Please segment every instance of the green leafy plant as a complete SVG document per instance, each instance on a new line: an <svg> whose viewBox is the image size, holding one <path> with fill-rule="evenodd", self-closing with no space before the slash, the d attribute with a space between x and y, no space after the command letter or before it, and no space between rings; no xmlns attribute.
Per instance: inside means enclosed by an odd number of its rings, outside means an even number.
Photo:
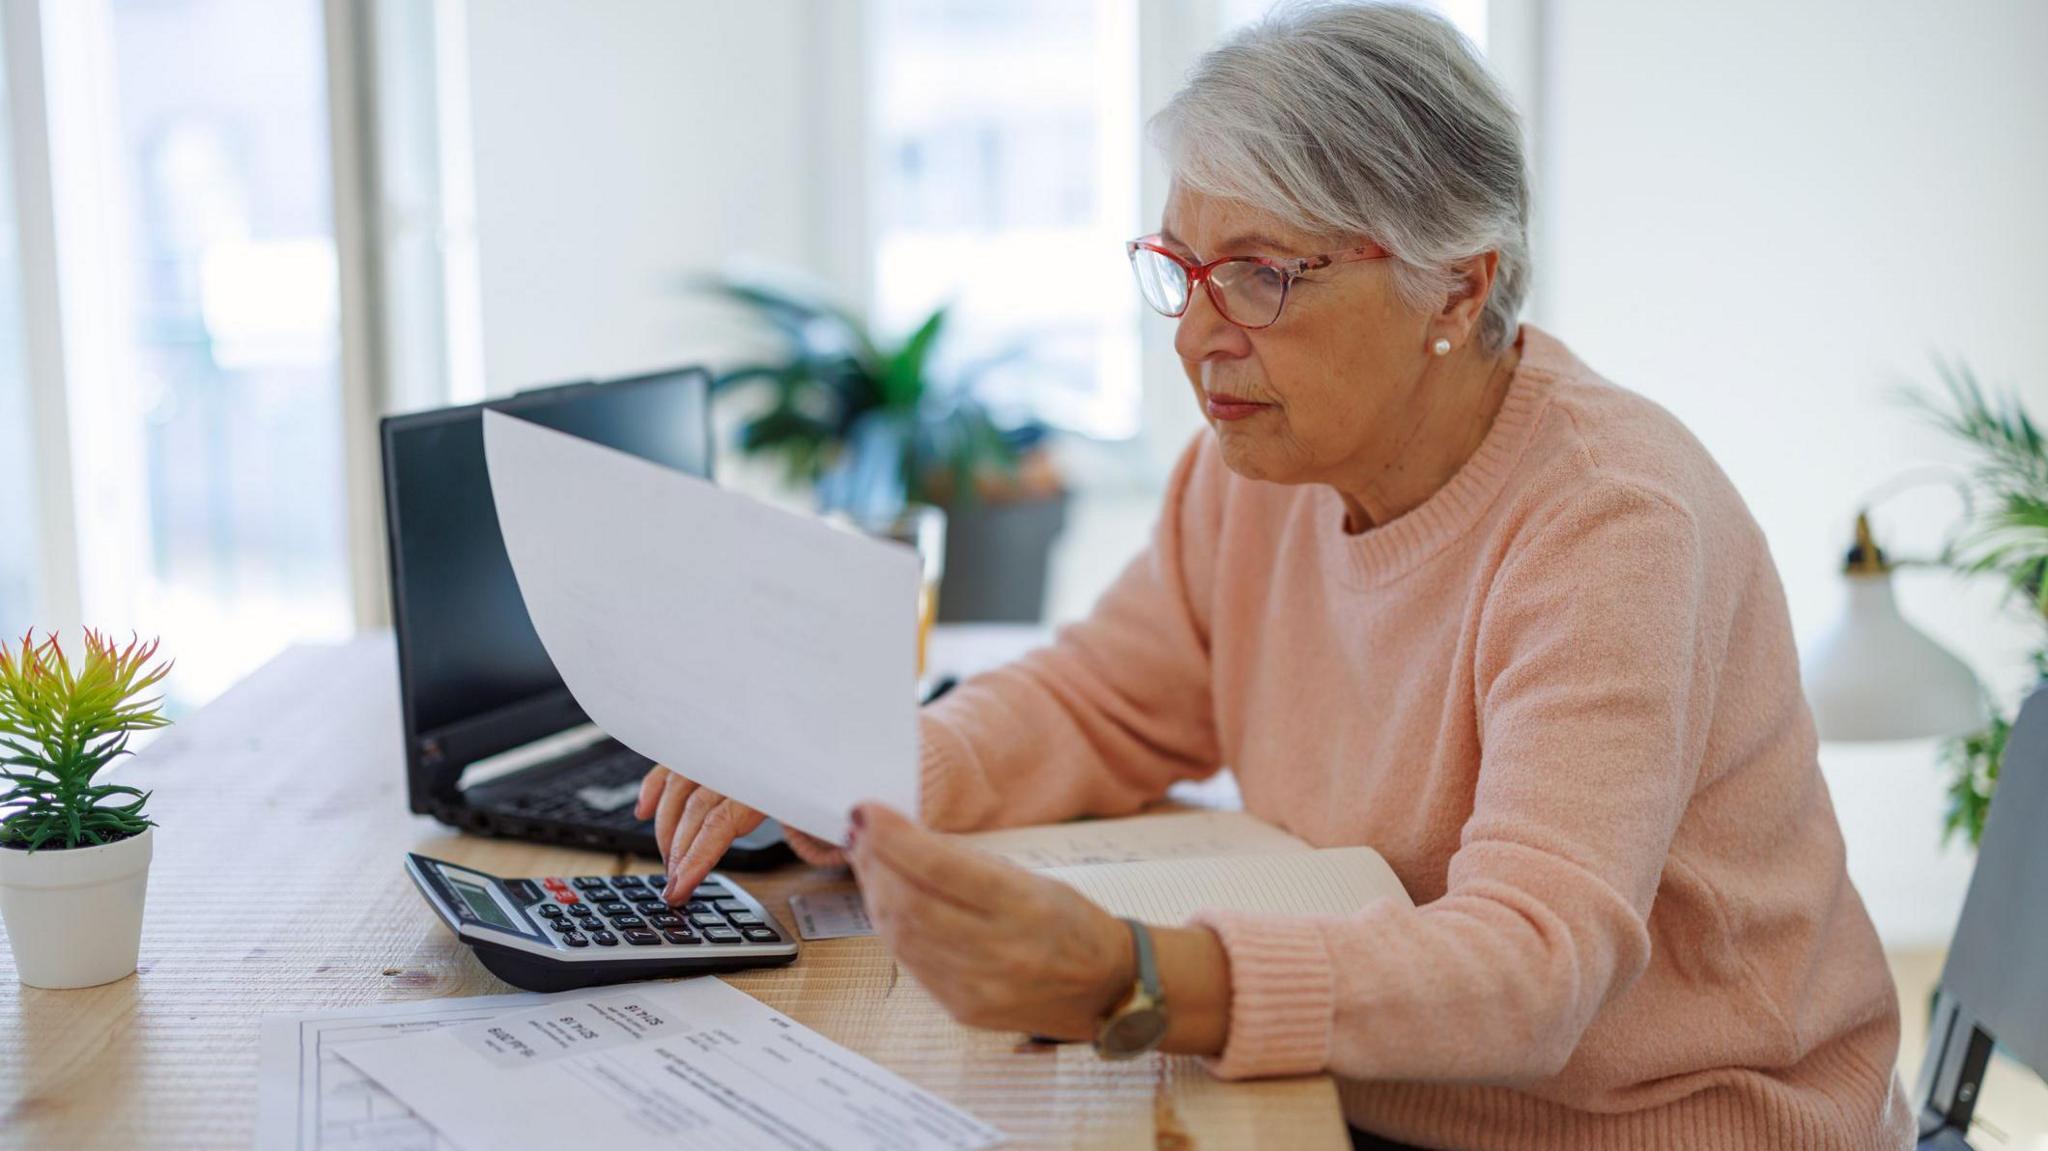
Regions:
<svg viewBox="0 0 2048 1151"><path fill-rule="evenodd" d="M2048 441L2014 395L1991 396L1966 365L1937 363L1943 394L1934 398L1919 393L1910 398L1938 427L1967 444L1977 453L1970 470L1977 501L1971 520L1942 560L1962 573L1994 576L2006 585L2038 633L2032 657L2037 676L2048 677L2048 541ZM1981 839L2012 720L1995 709L1988 727L1950 741L1942 751L1950 776L1943 838L1964 834L1974 846Z"/></svg>
<svg viewBox="0 0 2048 1151"><path fill-rule="evenodd" d="M137 699L166 676L169 664L147 668L159 644L132 639L124 648L93 630L85 631L83 659L75 670L54 633L37 642L31 630L13 651L0 642L0 779L13 786L0 797L0 848L71 848L105 844L140 833L153 823L142 813L149 794L129 785L96 782L97 774L125 753L131 733L165 726L160 697Z"/></svg>
<svg viewBox="0 0 2048 1151"><path fill-rule="evenodd" d="M741 425L739 445L743 452L779 456L791 481L817 484L826 507L889 514L904 501L942 502L955 492L971 499L981 476L1015 474L1020 451L1043 432L1039 428L1001 429L973 392L978 377L1015 355L997 355L939 378L934 366L948 320L948 308L939 307L899 341L883 340L858 318L828 302L794 291L750 281L718 278L700 286L750 312L780 338L782 357L725 371L713 385L721 393L751 385L769 388L769 404Z"/></svg>

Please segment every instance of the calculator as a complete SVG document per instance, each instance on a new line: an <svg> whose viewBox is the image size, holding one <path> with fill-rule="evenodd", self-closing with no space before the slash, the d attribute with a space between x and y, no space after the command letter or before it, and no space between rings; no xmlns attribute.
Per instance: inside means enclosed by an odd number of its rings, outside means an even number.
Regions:
<svg viewBox="0 0 2048 1151"><path fill-rule="evenodd" d="M664 874L572 877L503 878L410 852L404 867L432 909L491 972L515 987L538 992L790 963L799 947L757 900L720 872L709 875L683 906L671 907L660 899L668 878Z"/></svg>

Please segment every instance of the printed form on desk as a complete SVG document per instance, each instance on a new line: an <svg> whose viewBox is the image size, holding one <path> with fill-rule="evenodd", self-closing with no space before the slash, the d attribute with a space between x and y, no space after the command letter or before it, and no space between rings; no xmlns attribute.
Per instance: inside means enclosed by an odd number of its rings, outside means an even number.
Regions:
<svg viewBox="0 0 2048 1151"><path fill-rule="evenodd" d="M1002 1132L711 976L682 981L596 989L553 996L539 1007L387 1040L348 1045L339 1054L404 1104L451 1146L469 1151L582 1147L627 1151L685 1146L790 1151L824 1149L970 1151L1002 1142Z"/></svg>
<svg viewBox="0 0 2048 1151"><path fill-rule="evenodd" d="M373 1004L300 1016L272 1016L263 1020L259 1048L259 1082L255 1148L301 1151L380 1151L400 1147L416 1151L460 1151L460 1146L442 1138L429 1122L341 1057L348 1047L496 1017L542 1005L562 996L516 993L503 995Z"/></svg>

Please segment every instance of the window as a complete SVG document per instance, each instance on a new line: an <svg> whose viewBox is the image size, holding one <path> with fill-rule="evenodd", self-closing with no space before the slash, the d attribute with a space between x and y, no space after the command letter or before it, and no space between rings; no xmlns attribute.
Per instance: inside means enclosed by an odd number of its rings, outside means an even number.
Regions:
<svg viewBox="0 0 2048 1151"><path fill-rule="evenodd" d="M22 274L12 171L11 119L6 113L6 76L0 72L0 641L14 643L28 626L37 622L39 500L34 461L33 417L22 335Z"/></svg>
<svg viewBox="0 0 2048 1151"><path fill-rule="evenodd" d="M1488 0L1415 0L1417 6L1431 8L1443 15L1467 37L1483 55L1487 50ZM1224 0L1224 28L1235 29L1260 18L1272 7L1273 0Z"/></svg>
<svg viewBox="0 0 2048 1151"><path fill-rule="evenodd" d="M870 54L875 262L873 315L884 334L906 333L941 303L954 303L944 361L954 366L994 362L979 386L998 414L1031 415L1067 429L1105 437L1127 437L1136 431L1139 409L1137 309L1121 244L1137 231L1138 150L1136 0L879 0L874 4Z"/></svg>
<svg viewBox="0 0 2048 1151"><path fill-rule="evenodd" d="M104 359L67 364L73 437L115 445L73 462L74 474L92 479L79 493L78 528L86 623L160 633L177 663L167 689L174 708L207 700L294 639L342 637L349 631L338 343L338 280L333 239L321 0L108 0L97 16L53 6L48 68L55 84L95 84L112 99L53 106L51 131L88 143L97 195L69 207L105 237L99 274L60 249L60 277L103 278L64 321L106 333Z"/></svg>

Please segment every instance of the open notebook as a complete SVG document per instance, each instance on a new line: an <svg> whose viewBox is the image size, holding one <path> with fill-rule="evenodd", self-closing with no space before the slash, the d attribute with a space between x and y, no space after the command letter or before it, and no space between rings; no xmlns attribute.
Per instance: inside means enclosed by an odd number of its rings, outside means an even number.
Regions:
<svg viewBox="0 0 2048 1151"><path fill-rule="evenodd" d="M1399 881L1380 854L1367 847L1319 849L1243 812L1186 811L981 832L959 837L980 849L1065 882L1113 914L1164 924L1180 923L1202 907L1305 914L1352 912L1383 898L1412 903Z"/></svg>

